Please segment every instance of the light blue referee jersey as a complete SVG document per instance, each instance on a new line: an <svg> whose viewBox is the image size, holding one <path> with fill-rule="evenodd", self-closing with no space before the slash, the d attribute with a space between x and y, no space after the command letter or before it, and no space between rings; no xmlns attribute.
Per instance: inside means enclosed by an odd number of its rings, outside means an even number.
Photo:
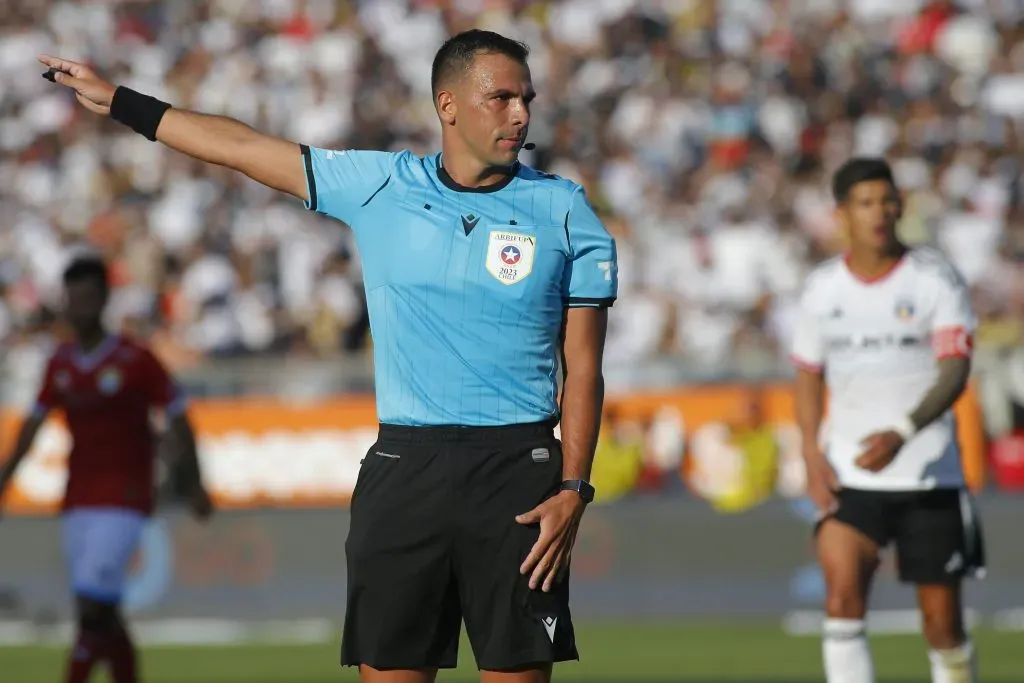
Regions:
<svg viewBox="0 0 1024 683"><path fill-rule="evenodd" d="M309 194L308 208L342 221L352 227L362 263L374 352L378 420L387 424L489 426L536 422L557 417L557 371L565 307L611 305L618 293L615 242L594 212L579 184L520 165L508 180L488 188L464 188L444 171L440 154L420 158L410 152L338 151L303 147Z"/></svg>

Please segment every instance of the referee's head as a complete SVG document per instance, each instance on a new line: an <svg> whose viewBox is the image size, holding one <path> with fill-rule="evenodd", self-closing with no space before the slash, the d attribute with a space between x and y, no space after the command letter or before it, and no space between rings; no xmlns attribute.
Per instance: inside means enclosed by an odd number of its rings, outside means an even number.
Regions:
<svg viewBox="0 0 1024 683"><path fill-rule="evenodd" d="M454 157L461 163L477 166L481 169L507 167L515 161L525 141L530 118L530 104L535 96L527 60L530 49L524 44L493 32L474 29L457 34L446 41L436 53L432 67L432 88L435 104L442 127L442 137L446 162Z"/></svg>

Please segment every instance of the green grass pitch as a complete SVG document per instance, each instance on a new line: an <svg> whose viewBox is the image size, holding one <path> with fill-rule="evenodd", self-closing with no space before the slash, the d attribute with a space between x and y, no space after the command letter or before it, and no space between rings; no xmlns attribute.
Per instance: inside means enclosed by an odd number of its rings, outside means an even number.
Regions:
<svg viewBox="0 0 1024 683"><path fill-rule="evenodd" d="M587 624L577 629L582 661L557 666L554 681L673 683L808 683L822 680L818 638L786 636L777 626L715 623L663 624L647 622L632 624L617 622L613 624ZM355 671L337 666L337 643L318 645L261 645L147 648L142 655L142 673L145 683L305 683L356 682ZM929 679L924 643L919 636L885 636L871 639L880 683L927 683ZM987 683L1011 683L1024 677L1024 653L1020 634L982 630L975 633L982 678ZM0 648L0 680L12 683L53 683L62 679L64 651L54 647L30 647L22 648ZM439 674L438 681L459 683L477 680L468 643L463 640L459 670ZM93 677L95 683L108 681L103 672Z"/></svg>

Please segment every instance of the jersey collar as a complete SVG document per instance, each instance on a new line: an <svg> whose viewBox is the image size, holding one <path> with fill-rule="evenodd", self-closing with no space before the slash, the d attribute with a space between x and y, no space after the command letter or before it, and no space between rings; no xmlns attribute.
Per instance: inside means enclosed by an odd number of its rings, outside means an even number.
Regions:
<svg viewBox="0 0 1024 683"><path fill-rule="evenodd" d="M520 168L520 163L517 159L512 168L512 172L508 176L496 183L490 185L478 187L466 187L456 182L444 168L442 164L441 153L438 153L435 158L437 177L446 187L456 192L467 193L493 193L501 190L508 186L517 176Z"/></svg>

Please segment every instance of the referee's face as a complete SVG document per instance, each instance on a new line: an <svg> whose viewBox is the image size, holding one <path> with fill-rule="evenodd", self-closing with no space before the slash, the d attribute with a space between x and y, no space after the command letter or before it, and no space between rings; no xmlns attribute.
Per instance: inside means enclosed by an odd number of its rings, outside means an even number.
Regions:
<svg viewBox="0 0 1024 683"><path fill-rule="evenodd" d="M505 166L513 163L526 140L530 117L530 105L535 95L528 67L505 55L497 53L482 53L475 57L469 70L452 91L455 106L454 127L469 153L485 166Z"/></svg>

